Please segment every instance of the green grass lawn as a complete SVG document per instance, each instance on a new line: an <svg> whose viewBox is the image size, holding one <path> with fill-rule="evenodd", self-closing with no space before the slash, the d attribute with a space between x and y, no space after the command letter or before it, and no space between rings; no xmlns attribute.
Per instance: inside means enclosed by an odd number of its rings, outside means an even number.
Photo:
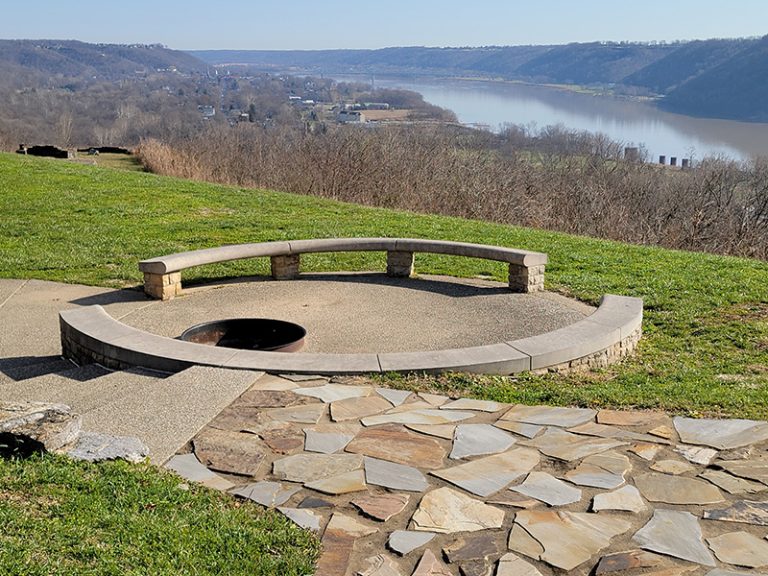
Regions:
<svg viewBox="0 0 768 576"><path fill-rule="evenodd" d="M645 301L644 337L636 357L605 370L585 374L505 377L463 376L386 378L391 386L426 387L507 401L598 406L657 408L681 414L768 418L768 262L636 246L537 230L474 221L370 208L298 195L206 184L164 177L6 154L0 157L0 278L34 278L108 286L138 286L142 280L136 264L140 259L190 249L235 243L307 238L357 236L426 237L517 247L549 253L546 288L596 304L603 293L637 296ZM417 254L417 271L465 276L487 275L503 281L505 272L503 263ZM307 270L384 269L384 254L307 255L301 264ZM185 280L267 273L268 259L213 265L185 273Z"/></svg>
<svg viewBox="0 0 768 576"><path fill-rule="evenodd" d="M768 418L768 263L644 247L480 222L367 208L309 197L212 185L72 163L0 154L0 278L33 278L116 287L137 286L142 282L136 263L141 259L173 252L232 243L343 236L426 237L519 247L548 253L547 288L595 304L603 293L637 296L645 300L644 336L636 357L607 369L583 374L505 377L450 375L439 377L380 376L389 386L446 391L502 401L567 405L656 408L680 414ZM318 543L280 517L202 489L180 490L178 479L149 467L120 464L89 465L48 457L28 460L0 460L0 567L3 574L302 574L310 571ZM457 258L417 255L418 271L505 279L503 264ZM306 270L384 269L383 254L309 255L301 262ZM266 259L205 267L185 273L185 280L268 273Z"/></svg>
<svg viewBox="0 0 768 576"><path fill-rule="evenodd" d="M174 475L160 471L151 466L112 462L97 465L71 461L65 457L48 455L22 460L0 460L0 573L6 576L133 575L137 576L220 575L302 575L311 573L319 548L317 540L274 511L263 511L255 504L241 503L230 497L211 490L186 485Z"/></svg>

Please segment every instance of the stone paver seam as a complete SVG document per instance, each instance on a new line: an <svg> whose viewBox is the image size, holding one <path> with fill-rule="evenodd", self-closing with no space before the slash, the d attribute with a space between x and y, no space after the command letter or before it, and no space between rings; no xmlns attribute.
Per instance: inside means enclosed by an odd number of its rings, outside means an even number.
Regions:
<svg viewBox="0 0 768 576"><path fill-rule="evenodd" d="M1 302L0 303L0 309L2 309L13 297L29 283L29 280L24 280L23 283L18 286L6 299Z"/></svg>
<svg viewBox="0 0 768 576"><path fill-rule="evenodd" d="M141 306L131 310L127 312L120 316L115 317L116 319L121 321L126 318L134 314L135 313L140 312L148 308L156 305L162 301L153 300Z"/></svg>

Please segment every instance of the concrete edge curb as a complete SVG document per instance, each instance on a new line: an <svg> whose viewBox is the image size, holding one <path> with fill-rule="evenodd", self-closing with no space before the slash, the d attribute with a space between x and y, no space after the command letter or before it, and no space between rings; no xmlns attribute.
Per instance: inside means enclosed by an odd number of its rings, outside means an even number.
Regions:
<svg viewBox="0 0 768 576"><path fill-rule="evenodd" d="M596 312L582 320L558 330L520 340L476 347L431 351L377 354L348 354L286 353L227 349L186 342L149 333L126 325L113 318L97 305L63 311L59 313L63 355L79 363L99 363L109 368L120 369L137 366L172 373L196 365L280 373L339 375L391 372L423 372L436 373L452 371L505 375L528 371L565 371L584 366L592 367L606 365L623 358L633 350L640 335L643 311L642 299L605 294Z"/></svg>

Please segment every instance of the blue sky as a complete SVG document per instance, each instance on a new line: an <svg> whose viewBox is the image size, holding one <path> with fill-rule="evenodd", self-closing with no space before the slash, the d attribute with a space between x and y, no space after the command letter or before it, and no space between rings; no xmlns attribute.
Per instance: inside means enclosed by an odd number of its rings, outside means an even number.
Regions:
<svg viewBox="0 0 768 576"><path fill-rule="evenodd" d="M3 2L0 20L0 38L68 39L112 43L161 43L177 49L291 49L376 48L391 46L464 46L567 43L603 40L641 41L768 35L768 0L365 0L356 2L349 0L134 0L116 2L108 0L11 0Z"/></svg>

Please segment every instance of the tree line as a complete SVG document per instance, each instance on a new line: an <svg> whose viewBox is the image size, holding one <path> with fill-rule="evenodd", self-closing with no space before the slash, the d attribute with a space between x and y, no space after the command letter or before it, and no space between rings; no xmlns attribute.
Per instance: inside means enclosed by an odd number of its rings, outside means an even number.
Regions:
<svg viewBox="0 0 768 576"><path fill-rule="evenodd" d="M768 259L768 158L742 163L723 158L706 158L686 171L623 158L623 146L603 136L551 127L535 131L512 125L498 134L449 125L357 127L338 127L316 134L289 125L270 129L246 124L230 129L212 126L191 138L146 139L139 148L140 159L152 172L248 187L261 187L375 206L463 217L553 230L648 245Z"/></svg>

